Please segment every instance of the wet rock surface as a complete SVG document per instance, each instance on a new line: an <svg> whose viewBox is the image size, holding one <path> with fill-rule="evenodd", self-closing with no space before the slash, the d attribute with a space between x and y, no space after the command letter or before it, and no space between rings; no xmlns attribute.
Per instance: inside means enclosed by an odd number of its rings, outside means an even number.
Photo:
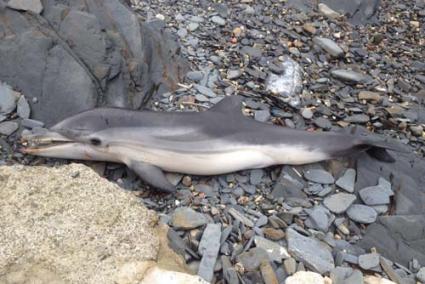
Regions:
<svg viewBox="0 0 425 284"><path fill-rule="evenodd" d="M83 109L102 104L140 109L143 104L157 111L204 111L226 96L239 94L244 97L244 115L258 121L309 131L372 132L404 143L410 154L391 153L397 162L390 164L380 162L366 154L311 165L276 167L243 171L215 177L202 177L180 174L167 176L178 189L176 195L163 195L150 190L130 171L121 165L105 163L87 163L99 173L135 194L146 206L159 212L161 222L170 225L169 242L195 272L214 283L317 283L332 280L336 283L376 283L388 281L408 283L423 276L421 268L425 265L424 237L425 193L422 186L425 182L424 97L424 66L422 58L424 5L419 2L378 1L319 1L268 1L264 2L242 1L217 3L210 1L131 1L130 8L117 1L105 1L102 10L92 2L81 7L45 0L39 16L29 15L21 10L6 8L0 15L10 21L15 38L8 37L8 32L0 23L0 62L4 67L0 72L0 114L1 163L14 163L55 165L66 161L25 156L16 151L16 141L23 128L36 128L52 122L50 115L66 116L71 109ZM179 57L191 63L192 71L187 74L180 69ZM167 34L174 36L178 42L165 40ZM174 218L183 211L179 224ZM17 57L26 64L14 64ZM369 273L382 276L374 279Z"/></svg>

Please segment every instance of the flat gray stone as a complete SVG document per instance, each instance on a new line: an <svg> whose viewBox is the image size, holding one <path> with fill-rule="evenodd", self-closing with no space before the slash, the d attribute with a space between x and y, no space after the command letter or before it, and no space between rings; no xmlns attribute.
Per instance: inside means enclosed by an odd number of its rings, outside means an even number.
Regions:
<svg viewBox="0 0 425 284"><path fill-rule="evenodd" d="M354 193L354 188L356 175L356 171L353 169L347 169L344 174L344 175L339 178L336 182L336 185L348 192L352 193L353 191Z"/></svg>
<svg viewBox="0 0 425 284"><path fill-rule="evenodd" d="M186 37L188 33L187 29L183 28L181 28L177 31L177 35L181 38L185 38Z"/></svg>
<svg viewBox="0 0 425 284"><path fill-rule="evenodd" d="M22 94L18 101L17 106L17 112L20 118L27 119L30 117L30 107L28 102L24 96Z"/></svg>
<svg viewBox="0 0 425 284"><path fill-rule="evenodd" d="M301 111L301 115L306 119L311 119L313 117L313 113L310 108L303 108Z"/></svg>
<svg viewBox="0 0 425 284"><path fill-rule="evenodd" d="M2 114L6 114L10 113L15 110L17 101L18 101L20 94L14 91L10 86L5 83L0 82L0 113Z"/></svg>
<svg viewBox="0 0 425 284"><path fill-rule="evenodd" d="M223 272L223 276L225 280L227 283L232 284L238 284L239 282L238 273L237 273L235 268L230 261L229 257L225 255L221 255L221 260Z"/></svg>
<svg viewBox="0 0 425 284"><path fill-rule="evenodd" d="M339 193L331 195L324 199L323 203L328 209L334 213L339 214L340 214L346 211L356 199L356 197L354 194L342 193Z"/></svg>
<svg viewBox="0 0 425 284"><path fill-rule="evenodd" d="M241 254L237 256L237 261L240 262L246 271L254 271L258 269L263 261L270 261L269 257L266 251L262 248L258 247L254 247L247 251L242 253Z"/></svg>
<svg viewBox="0 0 425 284"><path fill-rule="evenodd" d="M217 259L220 246L221 228L221 224L208 224L206 228L203 233L198 249L199 254L202 255L202 258L199 266L198 275L210 283L212 281L214 273L214 269Z"/></svg>
<svg viewBox="0 0 425 284"><path fill-rule="evenodd" d="M171 220L171 226L172 226L176 229L190 230L201 226L207 223L207 220L205 216L201 213L197 212L190 208L186 207L180 207L176 209L172 215Z"/></svg>
<svg viewBox="0 0 425 284"><path fill-rule="evenodd" d="M217 96L210 88L197 84L194 85L194 86L197 91L206 96L210 98L213 98Z"/></svg>
<svg viewBox="0 0 425 284"><path fill-rule="evenodd" d="M364 283L363 279L363 275L361 271L359 270L354 270L351 275L346 278L344 284L362 284Z"/></svg>
<svg viewBox="0 0 425 284"><path fill-rule="evenodd" d="M326 273L334 268L334 260L329 247L325 244L316 239L304 236L300 234L293 229L288 227L286 234L288 245L288 252L294 257L298 260L302 262L308 267L322 274Z"/></svg>
<svg viewBox="0 0 425 284"><path fill-rule="evenodd" d="M318 183L323 184L331 184L335 181L332 175L328 172L324 170L320 169L312 169L305 171L304 176L307 180Z"/></svg>
<svg viewBox="0 0 425 284"><path fill-rule="evenodd" d="M243 46L240 51L240 52L249 56L253 58L260 58L262 55L262 51L260 49L248 46Z"/></svg>
<svg viewBox="0 0 425 284"><path fill-rule="evenodd" d="M365 76L363 74L350 70L339 69L331 71L331 75L335 78L346 82L351 83L357 84L362 82L365 80Z"/></svg>
<svg viewBox="0 0 425 284"><path fill-rule="evenodd" d="M349 116L344 119L344 121L352 123L365 123L369 122L370 118L368 115L364 114L356 114Z"/></svg>
<svg viewBox="0 0 425 284"><path fill-rule="evenodd" d="M228 212L229 212L230 215L232 215L232 217L238 220L244 224L245 225L249 227L254 227L254 222L250 219L247 217L242 213L233 208L230 208Z"/></svg>
<svg viewBox="0 0 425 284"><path fill-rule="evenodd" d="M186 78L192 81L197 82L198 82L202 80L204 76L204 73L201 71L191 71L186 74Z"/></svg>
<svg viewBox="0 0 425 284"><path fill-rule="evenodd" d="M195 22L192 22L187 25L187 29L192 32L198 29L199 25L199 24Z"/></svg>
<svg viewBox="0 0 425 284"><path fill-rule="evenodd" d="M296 271L296 264L297 264L294 258L290 257L290 258L284 260L284 267L287 274L290 275L294 274Z"/></svg>
<svg viewBox="0 0 425 284"><path fill-rule="evenodd" d="M261 122L265 122L269 120L271 116L270 111L266 110L256 110L254 114L254 119Z"/></svg>
<svg viewBox="0 0 425 284"><path fill-rule="evenodd" d="M332 215L329 211L329 210L324 207L320 205L319 205L317 206L316 206L312 209L306 209L307 213L308 211L309 216L306 220L305 223L308 227L319 230L325 232L327 232L333 220Z"/></svg>
<svg viewBox="0 0 425 284"><path fill-rule="evenodd" d="M330 130L332 128L332 124L329 120L329 119L323 117L319 117L315 119L314 119L313 123L318 127L319 127L325 130Z"/></svg>
<svg viewBox="0 0 425 284"><path fill-rule="evenodd" d="M257 185L261 183L264 172L262 169L253 169L255 170L251 170L250 175L250 183L253 185Z"/></svg>
<svg viewBox="0 0 425 284"><path fill-rule="evenodd" d="M382 205L389 204L390 202L388 191L380 186L372 186L363 189L359 191L359 194L361 198L366 205Z"/></svg>
<svg viewBox="0 0 425 284"><path fill-rule="evenodd" d="M342 15L332 9L327 5L323 3L319 3L318 6L319 12L320 12L324 15L332 19L337 18L341 16Z"/></svg>
<svg viewBox="0 0 425 284"><path fill-rule="evenodd" d="M8 136L15 132L19 127L19 125L17 122L13 121L6 121L0 123L0 134Z"/></svg>
<svg viewBox="0 0 425 284"><path fill-rule="evenodd" d="M235 70L228 70L227 75L227 79L232 80L239 78L242 74L241 70L237 69Z"/></svg>
<svg viewBox="0 0 425 284"><path fill-rule="evenodd" d="M332 284L345 284L345 280L353 271L353 269L349 267L343 267L340 266L336 267L330 271L330 277L332 281Z"/></svg>
<svg viewBox="0 0 425 284"><path fill-rule="evenodd" d="M275 261L279 263L281 263L283 258L284 259L289 258L290 256L285 248L277 243L259 236L255 236L254 241L257 247L264 249L268 255L270 259L270 260Z"/></svg>
<svg viewBox="0 0 425 284"><path fill-rule="evenodd" d="M204 18L202 16L198 16L194 15L190 17L189 20L189 21L193 22L200 23L204 22Z"/></svg>
<svg viewBox="0 0 425 284"><path fill-rule="evenodd" d="M368 254L360 255L358 259L359 266L364 269L367 270L371 269L378 266L380 262L380 255L376 253L372 253Z"/></svg>
<svg viewBox="0 0 425 284"><path fill-rule="evenodd" d="M226 24L226 20L222 18L219 16L213 16L211 19L211 21L221 26L224 26Z"/></svg>
<svg viewBox="0 0 425 284"><path fill-rule="evenodd" d="M377 218L378 214L376 210L371 207L364 205L358 204L354 204L350 206L351 207L347 210L347 214L349 218L359 223L368 224L375 222Z"/></svg>
<svg viewBox="0 0 425 284"><path fill-rule="evenodd" d="M387 192L389 196L393 196L394 194L391 183L382 177L380 177L378 181L378 186L379 186Z"/></svg>
<svg viewBox="0 0 425 284"><path fill-rule="evenodd" d="M26 128L32 129L36 127L44 127L44 123L40 121L31 119L24 119L21 121L21 125Z"/></svg>
<svg viewBox="0 0 425 284"><path fill-rule="evenodd" d="M7 5L9 6L7 7L17 10L30 11L36 13L36 14L40 14L42 12L43 8L42 4L40 0L10 0Z"/></svg>
<svg viewBox="0 0 425 284"><path fill-rule="evenodd" d="M335 57L339 57L343 55L345 53L344 52L339 46L336 42L330 39L321 37L314 37L312 41L332 56Z"/></svg>

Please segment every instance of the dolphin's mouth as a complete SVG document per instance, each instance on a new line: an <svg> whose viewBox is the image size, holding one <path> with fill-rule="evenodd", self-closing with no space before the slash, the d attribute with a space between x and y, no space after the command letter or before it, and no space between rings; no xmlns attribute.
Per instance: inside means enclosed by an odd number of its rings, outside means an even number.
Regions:
<svg viewBox="0 0 425 284"><path fill-rule="evenodd" d="M74 143L76 142L56 132L43 128L38 128L31 130L23 130L20 141L21 148L20 149L21 152L29 154L36 154L52 148L53 147L62 146L68 144Z"/></svg>

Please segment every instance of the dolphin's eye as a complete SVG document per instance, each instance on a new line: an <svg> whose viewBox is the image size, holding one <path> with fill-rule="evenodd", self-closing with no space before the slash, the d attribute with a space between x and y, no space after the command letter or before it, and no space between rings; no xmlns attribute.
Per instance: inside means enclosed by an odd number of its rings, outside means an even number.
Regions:
<svg viewBox="0 0 425 284"><path fill-rule="evenodd" d="M101 145L101 140L98 138L92 138L91 137L90 142L93 146L97 146Z"/></svg>

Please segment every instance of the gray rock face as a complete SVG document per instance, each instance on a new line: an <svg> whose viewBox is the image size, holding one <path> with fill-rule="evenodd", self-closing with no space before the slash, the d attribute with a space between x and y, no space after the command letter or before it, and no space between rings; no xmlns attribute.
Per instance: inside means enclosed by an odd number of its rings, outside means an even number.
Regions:
<svg viewBox="0 0 425 284"><path fill-rule="evenodd" d="M344 175L339 178L336 182L336 185L348 192L352 193L353 191L354 193L354 187L356 175L356 171L353 169L347 169L344 174Z"/></svg>
<svg viewBox="0 0 425 284"><path fill-rule="evenodd" d="M198 275L207 281L211 283L214 273L214 268L217 258L220 246L221 228L221 224L208 224L203 234L199 245L198 250L202 258L199 266Z"/></svg>
<svg viewBox="0 0 425 284"><path fill-rule="evenodd" d="M377 222L369 225L366 230L365 234L359 244L361 246L366 249L374 247L384 256L407 266L409 261L413 258L417 259L422 266L425 262L425 242L423 237L423 233L425 230L425 223L423 215L406 215L402 216L383 216L379 217Z"/></svg>
<svg viewBox="0 0 425 284"><path fill-rule="evenodd" d="M330 196L324 199L324 205L331 211L338 214L345 212L351 205L356 199L356 196L352 194L344 193L338 193Z"/></svg>
<svg viewBox="0 0 425 284"><path fill-rule="evenodd" d="M188 69L186 62L179 57L177 45L170 35L164 32L159 22L152 22L141 24L135 14L122 2L110 0L99 2L85 2L81 7L79 3L47 0L40 21L30 21L17 10L7 9L0 16L0 23L10 23L9 34L15 36L0 37L0 66L0 80L22 91L31 105L32 117L45 123L49 126L62 119L76 113L98 106L111 106L137 109L146 105L152 96L177 88L177 84ZM17 7L18 3L34 6L41 1L14 1L7 3ZM15 58L20 58L21 64L16 64ZM40 9L27 8L37 13ZM26 6L18 10L27 10Z"/></svg>
<svg viewBox="0 0 425 284"><path fill-rule="evenodd" d="M197 212L190 208L186 207L180 207L175 210L172 216L171 223L172 226L177 229L183 229L187 230L199 227L207 223L207 221L206 217L202 214Z"/></svg>
<svg viewBox="0 0 425 284"><path fill-rule="evenodd" d="M321 37L314 37L312 41L332 56L335 57L339 57L343 55L345 53L344 52L339 46L337 43L330 39L325 38Z"/></svg>
<svg viewBox="0 0 425 284"><path fill-rule="evenodd" d="M312 170L307 170L304 175L305 178L310 181L322 184L331 184L335 181L333 177L330 173L320 169L310 169Z"/></svg>
<svg viewBox="0 0 425 284"><path fill-rule="evenodd" d="M390 196L388 190L385 189L380 186L371 186L373 187L368 187L363 189L359 191L359 194L364 203L368 205L380 205L389 204L390 201L389 196Z"/></svg>
<svg viewBox="0 0 425 284"><path fill-rule="evenodd" d="M257 247L264 249L267 253L271 261L272 260L281 263L283 258L284 259L290 257L290 256L287 251L284 247L275 242L271 241L259 236L255 236L254 241Z"/></svg>
<svg viewBox="0 0 425 284"><path fill-rule="evenodd" d="M362 82L365 80L365 76L359 73L354 71L341 69L339 69L331 71L331 75L337 79L339 79L348 83L350 83L357 84Z"/></svg>
<svg viewBox="0 0 425 284"><path fill-rule="evenodd" d="M377 218L377 214L376 210L368 206L357 204L353 204L347 211L347 216L348 214L349 218L359 223L368 224L375 222Z"/></svg>
<svg viewBox="0 0 425 284"><path fill-rule="evenodd" d="M294 257L305 264L310 268L322 274L328 272L334 268L334 260L331 253L329 248L323 243L313 238L306 237L298 233L292 228L288 228L286 234L287 234L288 248L288 252Z"/></svg>

